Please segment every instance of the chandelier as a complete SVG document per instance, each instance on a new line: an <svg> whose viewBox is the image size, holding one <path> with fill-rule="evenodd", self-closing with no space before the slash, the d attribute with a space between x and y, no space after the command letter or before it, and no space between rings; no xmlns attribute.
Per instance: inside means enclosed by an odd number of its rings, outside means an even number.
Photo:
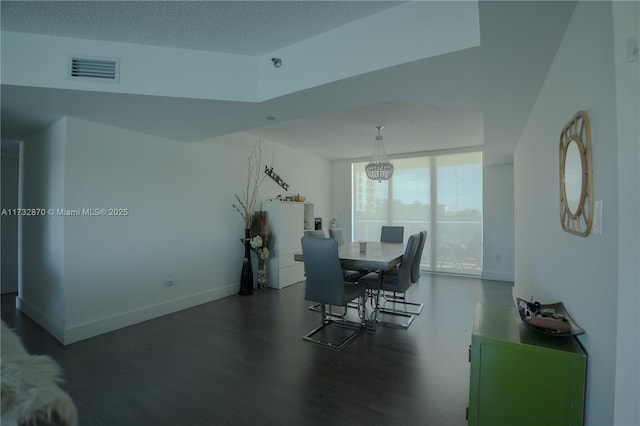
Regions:
<svg viewBox="0 0 640 426"><path fill-rule="evenodd" d="M378 134L375 139L375 143L371 160L364 169L368 178L380 182L383 180L388 180L393 176L394 166L388 160L384 149L383 138L380 133L384 126L375 126L378 130Z"/></svg>

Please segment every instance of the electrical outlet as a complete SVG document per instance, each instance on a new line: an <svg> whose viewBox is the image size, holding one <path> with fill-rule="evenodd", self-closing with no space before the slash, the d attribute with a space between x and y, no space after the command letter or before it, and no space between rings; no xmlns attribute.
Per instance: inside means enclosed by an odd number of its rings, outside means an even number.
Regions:
<svg viewBox="0 0 640 426"><path fill-rule="evenodd" d="M627 60L630 64L638 61L640 56L640 50L638 45L638 41L635 37L627 38L626 45Z"/></svg>
<svg viewBox="0 0 640 426"><path fill-rule="evenodd" d="M175 283L175 278L174 274L168 274L166 279L165 282L165 286L168 287L173 286Z"/></svg>

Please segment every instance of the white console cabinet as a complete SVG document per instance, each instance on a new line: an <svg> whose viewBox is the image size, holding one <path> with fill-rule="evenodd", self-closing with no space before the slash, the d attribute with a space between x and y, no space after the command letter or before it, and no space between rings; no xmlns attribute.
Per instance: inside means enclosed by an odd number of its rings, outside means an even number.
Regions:
<svg viewBox="0 0 640 426"><path fill-rule="evenodd" d="M305 214L305 204L300 202L264 201L261 209L267 212L267 217L272 229L273 241L271 248L271 255L268 261L267 272L267 286L280 289L290 285L304 280L304 264L294 260L294 255L301 252L301 239L304 234Z"/></svg>

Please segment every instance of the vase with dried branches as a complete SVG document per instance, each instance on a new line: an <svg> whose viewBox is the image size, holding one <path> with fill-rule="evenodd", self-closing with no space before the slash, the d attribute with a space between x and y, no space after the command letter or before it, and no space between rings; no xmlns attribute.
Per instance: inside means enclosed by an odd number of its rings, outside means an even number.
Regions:
<svg viewBox="0 0 640 426"><path fill-rule="evenodd" d="M258 261L257 284L258 289L265 289L267 285L267 277L266 273L267 261L270 255L271 231L266 211L258 211L254 213L251 228L253 237L251 238L250 243L251 249L256 253Z"/></svg>
<svg viewBox="0 0 640 426"><path fill-rule="evenodd" d="M259 140L254 146L248 159L248 173L246 185L241 195L235 195L236 202L232 204L233 208L241 215L245 225L245 234L242 240L245 249L240 284L239 295L248 295L253 294L253 270L251 262L251 240L254 236L251 227L252 223L254 219L255 207L260 186L266 177L266 174L261 173L262 167L262 154L261 141Z"/></svg>

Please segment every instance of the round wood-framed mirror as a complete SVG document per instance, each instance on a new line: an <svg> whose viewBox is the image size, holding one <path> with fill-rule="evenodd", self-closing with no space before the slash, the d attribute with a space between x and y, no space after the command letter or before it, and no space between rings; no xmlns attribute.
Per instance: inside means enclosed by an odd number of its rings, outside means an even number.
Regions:
<svg viewBox="0 0 640 426"><path fill-rule="evenodd" d="M562 228L566 231L581 236L587 236L591 230L593 218L593 190L590 123L586 111L579 111L565 126L560 136L559 152L560 178L560 216Z"/></svg>

